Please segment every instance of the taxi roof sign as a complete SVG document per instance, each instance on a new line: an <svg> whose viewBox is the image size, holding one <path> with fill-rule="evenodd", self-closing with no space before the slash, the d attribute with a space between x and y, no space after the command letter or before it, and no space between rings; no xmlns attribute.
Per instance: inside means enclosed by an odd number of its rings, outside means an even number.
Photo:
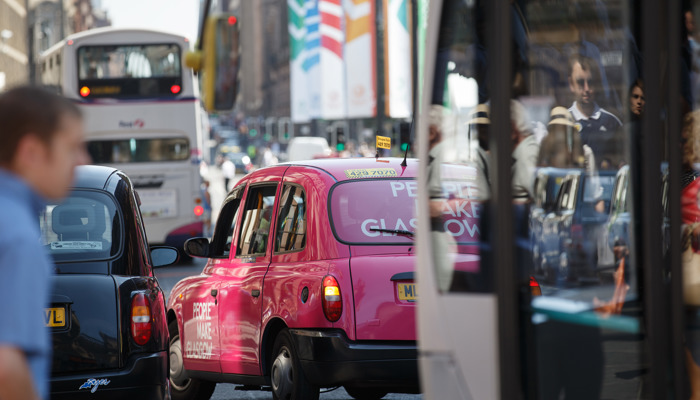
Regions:
<svg viewBox="0 0 700 400"><path fill-rule="evenodd" d="M382 136L378 136L380 135L376 136L376 148L389 149L391 148L391 139L390 137Z"/></svg>

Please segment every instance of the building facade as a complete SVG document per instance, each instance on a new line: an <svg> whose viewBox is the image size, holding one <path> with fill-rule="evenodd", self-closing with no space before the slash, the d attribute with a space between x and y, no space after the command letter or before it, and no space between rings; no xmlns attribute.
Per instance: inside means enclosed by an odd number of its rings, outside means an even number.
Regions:
<svg viewBox="0 0 700 400"><path fill-rule="evenodd" d="M29 39L30 79L34 82L38 82L41 72L41 65L37 65L40 54L67 36L71 34L95 28L112 25L106 13L101 7L101 2L97 0L28 0L29 9L27 13L27 20L29 31Z"/></svg>
<svg viewBox="0 0 700 400"><path fill-rule="evenodd" d="M26 6L23 0L0 0L0 92L10 87L28 82L28 65L29 61L27 45L27 11Z"/></svg>

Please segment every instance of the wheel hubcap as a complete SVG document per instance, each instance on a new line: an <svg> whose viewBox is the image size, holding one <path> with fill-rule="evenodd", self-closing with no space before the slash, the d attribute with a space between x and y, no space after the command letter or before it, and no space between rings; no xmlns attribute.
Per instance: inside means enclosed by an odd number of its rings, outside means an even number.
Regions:
<svg viewBox="0 0 700 400"><path fill-rule="evenodd" d="M293 380L293 373L292 362L289 351L286 347L282 347L278 355L273 364L271 373L272 387L274 392L279 399L290 399L292 394Z"/></svg>
<svg viewBox="0 0 700 400"><path fill-rule="evenodd" d="M187 376L184 367L180 340L179 336L175 336L171 341L169 354L170 360L170 380L172 385L176 390L181 391L185 390L190 384L191 382Z"/></svg>

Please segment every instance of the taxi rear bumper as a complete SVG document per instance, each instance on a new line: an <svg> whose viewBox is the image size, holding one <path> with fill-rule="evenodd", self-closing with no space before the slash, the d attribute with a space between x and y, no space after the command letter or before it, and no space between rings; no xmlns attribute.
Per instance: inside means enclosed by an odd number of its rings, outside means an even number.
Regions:
<svg viewBox="0 0 700 400"><path fill-rule="evenodd" d="M342 330L312 330L290 329L304 373L311 384L322 387L349 385L371 386L384 388L389 392L419 393L418 374L417 347L414 341L350 341Z"/></svg>
<svg viewBox="0 0 700 400"><path fill-rule="evenodd" d="M168 371L169 367L169 358L167 350L153 353L138 354L129 358L125 367L119 370L105 370L91 372L87 371L69 375L51 377L51 399L63 399L70 400L86 398L114 399L149 400L170 400Z"/></svg>

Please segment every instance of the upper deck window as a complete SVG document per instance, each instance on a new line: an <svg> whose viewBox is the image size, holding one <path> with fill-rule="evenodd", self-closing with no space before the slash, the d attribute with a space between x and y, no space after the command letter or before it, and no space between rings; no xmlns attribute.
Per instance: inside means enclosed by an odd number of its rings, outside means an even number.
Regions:
<svg viewBox="0 0 700 400"><path fill-rule="evenodd" d="M168 44L114 45L81 46L78 50L78 71L79 85L78 90L82 97L105 97L120 98L163 97L178 95L182 89L181 49L176 43ZM90 90L82 89L86 87Z"/></svg>

